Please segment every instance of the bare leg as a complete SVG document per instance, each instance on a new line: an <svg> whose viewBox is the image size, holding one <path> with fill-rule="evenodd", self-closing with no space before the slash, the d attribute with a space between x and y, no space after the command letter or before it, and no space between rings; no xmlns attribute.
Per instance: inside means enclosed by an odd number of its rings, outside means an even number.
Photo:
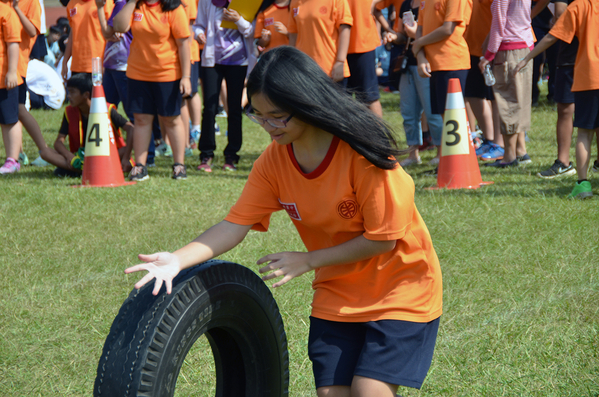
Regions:
<svg viewBox="0 0 599 397"><path fill-rule="evenodd" d="M321 387L317 389L317 397L351 397L351 388L348 386L328 386L326 387Z"/></svg>
<svg viewBox="0 0 599 397"><path fill-rule="evenodd" d="M490 101L491 103L493 117L494 133L494 143L502 147L505 145L504 140L503 134L501 133L499 113L497 106L496 101Z"/></svg>
<svg viewBox="0 0 599 397"><path fill-rule="evenodd" d="M170 138L171 146L173 153L173 157L174 163L184 164L185 138L183 124L181 116L171 116L167 117L163 116L158 116L161 121L161 125L164 127L166 135ZM135 139L137 139L136 135Z"/></svg>
<svg viewBox="0 0 599 397"><path fill-rule="evenodd" d="M525 132L520 132L517 134L517 139L516 152L517 156L522 156L526 154L527 152L525 138Z"/></svg>
<svg viewBox="0 0 599 397"><path fill-rule="evenodd" d="M201 97L197 92L189 101L189 112L192 125L201 125L201 121L202 101Z"/></svg>
<svg viewBox="0 0 599 397"><path fill-rule="evenodd" d="M519 135L523 135L523 133L515 133L517 134L505 135L504 138L505 148L504 146L505 151L502 162L507 163L513 162L516 158L516 150L519 138Z"/></svg>
<svg viewBox="0 0 599 397"><path fill-rule="evenodd" d="M24 104L19 104L18 113L19 120L23 126L29 134L40 151L44 148L48 146L44 139L39 125L33 116L28 112Z"/></svg>
<svg viewBox="0 0 599 397"><path fill-rule="evenodd" d="M180 113L182 124L184 136L186 137L184 146L185 148L190 147L189 136L189 123L190 117L189 106L189 102L187 98L182 99L182 104L180 109Z"/></svg>
<svg viewBox="0 0 599 397"><path fill-rule="evenodd" d="M358 376L354 376L351 388L351 397L368 397L372 396L383 397L395 397L397 392L398 386L370 378Z"/></svg>
<svg viewBox="0 0 599 397"><path fill-rule="evenodd" d="M557 103L557 109L558 113L556 126L557 148L558 159L567 166L570 162L570 157L569 153L572 140L573 130L573 116L575 107L574 103L567 104L565 103Z"/></svg>
<svg viewBox="0 0 599 397"><path fill-rule="evenodd" d="M493 141L495 135L494 131L493 112L491 103L487 100L479 98L467 98L467 103L469 103L473 114L479 126L483 133L484 138L490 141ZM474 129L475 126L471 124L471 129ZM473 120L470 115L468 119Z"/></svg>
<svg viewBox="0 0 599 397"><path fill-rule="evenodd" d="M576 146L576 168L579 180L587 179L587 173L589 165L590 159L590 151L592 143L593 138L595 131L587 129L578 128L578 134Z"/></svg>
<svg viewBox="0 0 599 397"><path fill-rule="evenodd" d="M382 118L383 117L383 113L382 106L379 100L376 100L368 105L371 111L377 115Z"/></svg>
<svg viewBox="0 0 599 397"><path fill-rule="evenodd" d="M149 143L152 138L152 124L154 116L151 114L139 114L135 113L134 118L135 122L133 136L134 136L133 147L136 163L139 165L146 165Z"/></svg>
<svg viewBox="0 0 599 397"><path fill-rule="evenodd" d="M22 132L19 122L11 124L2 124L1 126L3 141L5 148L7 158L11 158L16 161L18 158L20 149L22 142Z"/></svg>

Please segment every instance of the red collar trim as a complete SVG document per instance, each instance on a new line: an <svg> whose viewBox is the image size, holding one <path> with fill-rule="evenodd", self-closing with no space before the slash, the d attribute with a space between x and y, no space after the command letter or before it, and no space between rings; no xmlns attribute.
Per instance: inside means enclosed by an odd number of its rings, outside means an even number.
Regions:
<svg viewBox="0 0 599 397"><path fill-rule="evenodd" d="M145 2L146 6L150 7L154 7L160 5L160 4L162 2L158 1L154 3L150 4L146 1Z"/></svg>
<svg viewBox="0 0 599 397"><path fill-rule="evenodd" d="M314 179L318 177L324 173L333 159L334 155L341 139L334 135L332 141L325 157L319 166L313 171L309 173L303 172L296 159L293 150L292 144L287 144L287 151L291 161L294 166L300 173L303 176L307 179Z"/></svg>
<svg viewBox="0 0 599 397"><path fill-rule="evenodd" d="M289 6L289 4L285 6L280 6L274 3L273 2L273 6L278 9L287 9Z"/></svg>

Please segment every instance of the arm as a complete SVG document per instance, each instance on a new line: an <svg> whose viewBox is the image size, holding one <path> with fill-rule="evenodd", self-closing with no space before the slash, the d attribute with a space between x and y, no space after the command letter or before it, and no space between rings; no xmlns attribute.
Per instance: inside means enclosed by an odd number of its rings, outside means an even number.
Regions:
<svg viewBox="0 0 599 397"><path fill-rule="evenodd" d="M264 48L269 46L271 39L271 33L270 31L266 29L262 29L261 34L261 36L258 41L258 45Z"/></svg>
<svg viewBox="0 0 599 397"><path fill-rule="evenodd" d="M424 36L418 38L414 41L412 49L414 54L418 54L424 46L436 43L443 40L447 38L452 35L458 23L454 21L445 21L442 25L428 34ZM420 32L421 35L421 29L419 26Z"/></svg>
<svg viewBox="0 0 599 397"><path fill-rule="evenodd" d="M115 33L114 29L110 26L107 23L104 10L105 0L96 0L96 4L98 12L98 18L100 25L103 37L106 39L111 39Z"/></svg>
<svg viewBox="0 0 599 397"><path fill-rule="evenodd" d="M133 147L133 135L134 127L131 122L127 121L125 125L121 128L127 133L126 141L126 145L124 149L121 161L121 166L123 170L130 168L131 166L130 160Z"/></svg>
<svg viewBox="0 0 599 397"><path fill-rule="evenodd" d="M339 32L336 59L331 72L331 76L334 81L339 81L343 80L344 76L343 70L345 62L347 57L347 53L349 45L351 26L342 23L339 27Z"/></svg>
<svg viewBox="0 0 599 397"><path fill-rule="evenodd" d="M566 10L567 8L567 4L562 2L556 2L554 3L555 9L554 7L555 12L554 19L556 22Z"/></svg>
<svg viewBox="0 0 599 397"><path fill-rule="evenodd" d="M190 47L189 43L190 37L181 39L177 39L178 50L179 60L180 61L182 77L180 81L180 91L184 97L188 97L191 92L191 74Z"/></svg>
<svg viewBox="0 0 599 397"><path fill-rule="evenodd" d="M388 252L394 249L396 244L396 240L388 241L375 241L366 239L364 236L359 236L340 245L305 253L303 252L285 252L267 255L256 262L259 264L269 262L268 265L260 269L260 273L271 272L263 277L263 280L268 280L282 276L283 278L272 286L279 287L294 278L312 270L329 266L346 264L360 261L374 257Z"/></svg>
<svg viewBox="0 0 599 397"><path fill-rule="evenodd" d="M387 32L389 32L393 33L393 31L389 25L387 20L384 17L381 11L376 8L372 9L372 14L376 20L380 23L381 27Z"/></svg>
<svg viewBox="0 0 599 397"><path fill-rule="evenodd" d="M72 30L71 30L68 37L65 48L65 51L63 56L62 73L62 77L65 82L67 81L68 73L68 62L71 57L72 53Z"/></svg>
<svg viewBox="0 0 599 397"><path fill-rule="evenodd" d="M19 0L13 0L13 7L19 18L25 32L31 37L36 37L39 33L37 29L33 24L27 17L19 7Z"/></svg>
<svg viewBox="0 0 599 397"><path fill-rule="evenodd" d="M551 0L539 0L532 9L531 12L531 19L535 18L539 13L545 9Z"/></svg>
<svg viewBox="0 0 599 397"><path fill-rule="evenodd" d="M114 31L118 32L123 33L127 32L130 28L131 18L135 9L137 0L129 0L120 12L114 17L113 22L113 27Z"/></svg>
<svg viewBox="0 0 599 397"><path fill-rule="evenodd" d="M8 62L8 67L5 79L6 89L11 89L17 87L18 81L17 70L19 55L19 42L12 42L8 44L7 48Z"/></svg>
<svg viewBox="0 0 599 397"><path fill-rule="evenodd" d="M414 47L412 47L412 50L415 55L417 59L417 67L419 75L424 78L431 77L431 68L430 64L426 58L424 51L420 50L418 52L414 51ZM422 25L418 25L416 33L416 38L417 40L422 37Z"/></svg>
<svg viewBox="0 0 599 397"><path fill-rule="evenodd" d="M298 33L289 33L289 45L293 47L295 47L296 46L297 34Z"/></svg>
<svg viewBox="0 0 599 397"><path fill-rule="evenodd" d="M172 293L172 280L180 271L206 261L230 250L239 244L245 237L251 228L251 225L239 225L225 221L221 221L207 230L187 245L171 254L167 252L157 253L150 255L139 255L139 259L146 262L126 269L125 274L145 270L149 272L135 284L135 288L140 288L148 282L155 278L153 294L157 295L163 283L166 283L167 293Z"/></svg>
<svg viewBox="0 0 599 397"><path fill-rule="evenodd" d="M546 34L543 38L534 48L533 50L526 55L526 57L517 64L514 70L514 74L518 73L519 71L525 67L530 60L541 54L550 47L558 41L558 39L550 34Z"/></svg>
<svg viewBox="0 0 599 397"><path fill-rule="evenodd" d="M54 148L59 154L65 158L71 170L75 170L70 165L72 160L75 156L66 148L65 143L66 135L59 134L54 143Z"/></svg>

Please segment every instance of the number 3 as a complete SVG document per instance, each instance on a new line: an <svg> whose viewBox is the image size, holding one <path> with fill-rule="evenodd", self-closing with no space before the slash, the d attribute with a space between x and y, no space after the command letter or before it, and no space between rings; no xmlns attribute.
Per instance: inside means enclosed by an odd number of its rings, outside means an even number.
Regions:
<svg viewBox="0 0 599 397"><path fill-rule="evenodd" d="M450 126L454 127L452 129L447 131L447 133L454 136L456 138L451 142L446 142L447 147L448 146L454 146L458 144L459 143L461 139L461 135L457 132L459 128L459 125L457 121L453 120L449 120L446 124L446 126L452 125Z"/></svg>

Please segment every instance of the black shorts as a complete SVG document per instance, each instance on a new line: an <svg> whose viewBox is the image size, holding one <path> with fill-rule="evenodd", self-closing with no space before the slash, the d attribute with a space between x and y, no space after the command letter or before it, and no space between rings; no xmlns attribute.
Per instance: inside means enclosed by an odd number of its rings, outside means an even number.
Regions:
<svg viewBox="0 0 599 397"><path fill-rule="evenodd" d="M554 87L554 101L557 103L570 104L575 102L575 95L571 90L573 82L574 70L574 66L562 66L556 68L556 71Z"/></svg>
<svg viewBox="0 0 599 397"><path fill-rule="evenodd" d="M18 96L19 90L17 86L15 88L8 90L6 88L0 89L0 124L7 125L16 123L18 120L18 107L19 103Z"/></svg>
<svg viewBox="0 0 599 397"><path fill-rule="evenodd" d="M431 110L433 114L444 114L445 110L445 105L447 93L448 83L451 78L458 78L460 81L460 87L465 87L467 75L469 70L463 69L465 70L439 71L435 71L431 73L430 83L431 105Z"/></svg>
<svg viewBox="0 0 599 397"><path fill-rule="evenodd" d="M350 93L355 93L358 100L366 104L369 104L378 100L380 96L378 85L378 78L376 74L376 59L375 50L369 52L363 53L348 54L347 59L351 75L347 80L347 88Z"/></svg>
<svg viewBox="0 0 599 397"><path fill-rule="evenodd" d="M574 127L592 130L593 129L599 128L599 90L591 90L587 91L580 91L574 92L575 100L575 106Z"/></svg>
<svg viewBox="0 0 599 397"><path fill-rule="evenodd" d="M479 57L471 56L471 66L466 79L465 87L463 90L465 98L477 98L490 100L494 100L494 96L492 87L486 85L484 77L478 66L479 61Z"/></svg>
<svg viewBox="0 0 599 397"><path fill-rule="evenodd" d="M155 114L166 117L176 116L180 115L180 111L182 99L179 86L180 80L168 82L152 82L135 80L128 78L128 110L133 114Z"/></svg>
<svg viewBox="0 0 599 397"><path fill-rule="evenodd" d="M17 87L18 89L18 103L23 105L26 104L27 94L28 89L25 77L22 77L23 81L23 83Z"/></svg>
<svg viewBox="0 0 599 397"><path fill-rule="evenodd" d="M427 323L419 323L396 320L384 320L361 323L335 322L310 317L310 330L308 347L309 357L312 362L316 388L327 386L350 386L354 376L361 376L392 384L416 388L420 388L429 370L432 360L439 324L439 318Z"/></svg>

